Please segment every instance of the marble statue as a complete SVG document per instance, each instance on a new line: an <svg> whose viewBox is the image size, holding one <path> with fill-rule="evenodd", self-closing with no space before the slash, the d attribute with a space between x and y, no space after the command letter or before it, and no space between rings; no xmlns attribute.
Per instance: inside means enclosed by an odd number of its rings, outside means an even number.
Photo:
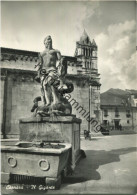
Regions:
<svg viewBox="0 0 137 195"><path fill-rule="evenodd" d="M72 109L70 103L62 96L66 93L69 93L73 91L73 84L69 82L65 79L65 76L67 72L67 65L64 58L61 55L60 51L57 50L52 48L52 40L51 36L47 36L44 40L45 50L39 54L39 63L34 67L37 68L38 73L36 79L37 82L41 83L41 96L35 98L33 107L31 110L33 113L36 109L36 114L47 115L52 113L63 114L71 114ZM38 106L38 101L42 101L43 102L43 106Z"/></svg>

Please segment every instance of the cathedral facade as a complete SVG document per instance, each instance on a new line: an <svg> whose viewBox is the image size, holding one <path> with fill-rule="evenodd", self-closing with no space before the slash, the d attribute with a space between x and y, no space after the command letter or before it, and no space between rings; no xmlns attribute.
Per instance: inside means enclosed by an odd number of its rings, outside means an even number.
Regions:
<svg viewBox="0 0 137 195"><path fill-rule="evenodd" d="M22 118L29 117L33 114L30 111L33 104L33 99L40 94L40 84L35 81L36 71L33 66L39 62L38 56L38 52L29 51L6 48L1 48L1 102L1 134L3 138L17 138L19 133L19 119ZM76 47L74 56L63 56L67 65L67 73L66 78L71 81L74 85L74 90L71 94L70 102L73 110L72 113L76 115L77 117L82 119L81 132L89 128L88 124L87 117L94 118L99 121L100 119L100 80L97 63L98 59L97 54L98 48L95 42L95 40L91 41L89 37L85 31L84 31L78 42L76 42Z"/></svg>

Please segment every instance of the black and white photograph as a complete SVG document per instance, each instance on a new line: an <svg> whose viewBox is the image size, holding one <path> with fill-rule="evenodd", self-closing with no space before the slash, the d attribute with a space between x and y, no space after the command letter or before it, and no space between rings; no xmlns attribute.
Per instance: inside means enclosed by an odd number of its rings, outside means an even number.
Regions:
<svg viewBox="0 0 137 195"><path fill-rule="evenodd" d="M0 104L1 150L0 154L1 162L1 177L0 186L2 195L9 194L20 194L24 195L35 194L137 194L137 65L136 61L137 45L137 20L136 16L137 4L135 0L123 1L99 1L85 0L81 1L77 0L71 1L67 0L61 1L57 0L53 1L44 0L40 1L36 0L12 1L2 0L0 3L1 10L0 35L1 42L0 63Z"/></svg>

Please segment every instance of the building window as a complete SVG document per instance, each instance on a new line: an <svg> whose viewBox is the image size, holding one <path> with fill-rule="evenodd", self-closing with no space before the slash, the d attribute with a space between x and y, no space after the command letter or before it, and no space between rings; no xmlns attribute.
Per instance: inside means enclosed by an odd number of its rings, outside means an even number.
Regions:
<svg viewBox="0 0 137 195"><path fill-rule="evenodd" d="M103 120L103 124L106 125L108 124L108 121L107 120Z"/></svg>
<svg viewBox="0 0 137 195"><path fill-rule="evenodd" d="M119 116L119 111L117 107L115 110L115 117L119 117L120 115Z"/></svg>
<svg viewBox="0 0 137 195"><path fill-rule="evenodd" d="M129 118L131 117L130 110L127 110L126 113L126 117Z"/></svg>
<svg viewBox="0 0 137 195"><path fill-rule="evenodd" d="M104 117L107 117L108 115L108 110L106 108L104 111Z"/></svg>
<svg viewBox="0 0 137 195"><path fill-rule="evenodd" d="M131 121L127 120L127 124L131 123L129 122Z"/></svg>

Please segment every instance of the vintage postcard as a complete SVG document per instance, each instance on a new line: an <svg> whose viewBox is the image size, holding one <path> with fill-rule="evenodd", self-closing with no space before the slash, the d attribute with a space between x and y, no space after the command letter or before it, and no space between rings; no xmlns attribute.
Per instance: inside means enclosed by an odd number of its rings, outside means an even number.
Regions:
<svg viewBox="0 0 137 195"><path fill-rule="evenodd" d="M1 1L1 42L0 65L1 77L0 81L1 87L0 99L1 111L1 183L1 194L76 194L133 194L137 193L137 140L137 75L136 52L136 1L104 1Z"/></svg>

